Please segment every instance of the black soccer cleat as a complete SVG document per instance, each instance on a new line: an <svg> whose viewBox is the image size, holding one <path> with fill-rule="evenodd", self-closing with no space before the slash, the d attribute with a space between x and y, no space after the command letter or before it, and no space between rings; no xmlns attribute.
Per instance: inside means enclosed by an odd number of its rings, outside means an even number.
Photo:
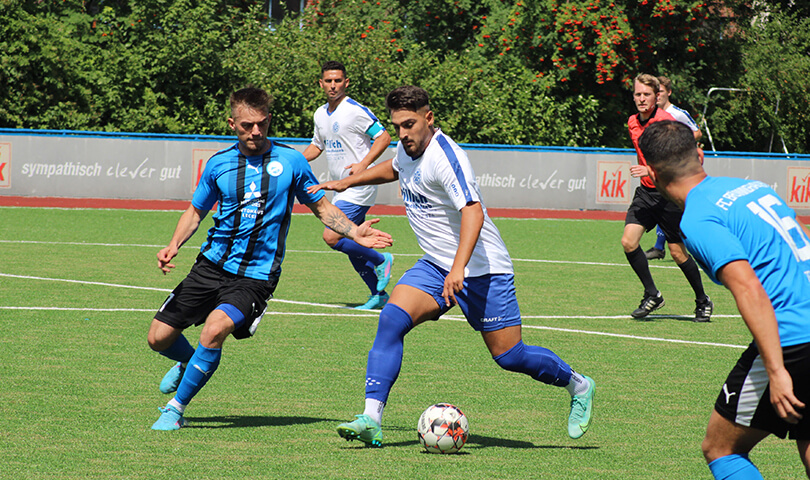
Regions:
<svg viewBox="0 0 810 480"><path fill-rule="evenodd" d="M645 255L648 260L652 260L661 259L665 258L665 251L653 247L645 251Z"/></svg>
<svg viewBox="0 0 810 480"><path fill-rule="evenodd" d="M638 308L631 313L631 317L638 319L645 317L652 312L664 306L666 302L659 291L654 297L645 293L645 294Z"/></svg>
<svg viewBox="0 0 810 480"><path fill-rule="evenodd" d="M696 300L696 305L694 322L705 323L710 321L711 316L713 312L713 303L707 295L704 300Z"/></svg>

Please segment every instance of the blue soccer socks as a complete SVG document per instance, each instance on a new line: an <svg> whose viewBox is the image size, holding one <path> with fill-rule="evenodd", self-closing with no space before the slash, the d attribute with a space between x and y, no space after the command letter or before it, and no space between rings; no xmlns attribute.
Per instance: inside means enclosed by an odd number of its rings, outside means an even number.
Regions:
<svg viewBox="0 0 810 480"><path fill-rule="evenodd" d="M763 480L762 476L756 467L750 460L747 454L734 454L721 457L709 463L709 467L713 475L716 480Z"/></svg>
<svg viewBox="0 0 810 480"><path fill-rule="evenodd" d="M345 238L341 238L332 248L347 255L354 268L358 273L363 281L368 287L371 293L375 295L380 292L377 288L378 280L375 266L379 265L385 262L385 257L380 253L373 249L363 246L352 240Z"/></svg>
<svg viewBox="0 0 810 480"><path fill-rule="evenodd" d="M385 403L390 391L400 372L404 347L404 337L413 327L413 323L409 314L399 306L389 303L383 308L380 314L378 328L373 346L368 356L366 386L365 390L367 398L372 398Z"/></svg>
<svg viewBox="0 0 810 480"><path fill-rule="evenodd" d="M550 350L539 346L527 345L520 341L508 351L493 358L499 366L507 370L526 374L537 380L550 385L563 387L569 384L571 375L571 367Z"/></svg>
<svg viewBox="0 0 810 480"><path fill-rule="evenodd" d="M188 405L191 400L205 384L213 374L219 365L222 353L222 349L210 349L199 344L192 358L189 361L182 379L177 389L177 393L175 397L176 401L183 405Z"/></svg>

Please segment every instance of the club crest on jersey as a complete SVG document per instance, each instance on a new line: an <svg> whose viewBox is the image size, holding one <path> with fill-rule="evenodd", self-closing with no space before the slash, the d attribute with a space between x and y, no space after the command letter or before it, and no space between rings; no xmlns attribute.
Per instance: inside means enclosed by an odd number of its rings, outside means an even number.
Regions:
<svg viewBox="0 0 810 480"><path fill-rule="evenodd" d="M332 132L334 133L338 133L340 126L338 122L336 120L332 125Z"/></svg>
<svg viewBox="0 0 810 480"><path fill-rule="evenodd" d="M271 161L267 166L267 172L270 176L277 177L282 174L283 170L283 166L280 162L276 161Z"/></svg>
<svg viewBox="0 0 810 480"><path fill-rule="evenodd" d="M416 169L413 175L412 179L414 184L420 184L421 180L421 169Z"/></svg>

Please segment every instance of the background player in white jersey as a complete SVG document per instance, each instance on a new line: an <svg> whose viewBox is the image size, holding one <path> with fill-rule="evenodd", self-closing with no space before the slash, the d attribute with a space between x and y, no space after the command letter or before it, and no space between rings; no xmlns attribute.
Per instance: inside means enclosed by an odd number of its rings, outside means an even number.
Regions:
<svg viewBox="0 0 810 480"><path fill-rule="evenodd" d="M409 222L425 255L403 275L393 290L390 300L381 312L374 344L368 355L365 410L356 420L339 426L338 433L348 440L359 439L370 446L381 446L383 437L381 427L382 414L390 391L400 372L405 336L412 328L428 320L435 320L457 303L470 325L481 334L495 362L504 369L524 373L544 383L566 388L571 396L568 431L571 438L578 438L586 432L590 424L595 383L589 378L579 374L550 350L537 346L523 344L521 336L521 318L515 292L512 262L498 230L486 213L469 159L461 148L434 125L433 113L430 109L427 91L415 86L404 86L389 92L386 101L399 141L396 157L356 175L309 188L310 193L322 189L341 191L354 185L387 183L399 180Z"/></svg>
<svg viewBox="0 0 810 480"><path fill-rule="evenodd" d="M327 97L327 102L314 113L314 132L312 142L303 152L306 159L311 162L325 150L330 179L336 180L365 171L390 145L391 137L371 111L346 95L346 89L349 84L344 65L336 61L328 61L323 64L319 83ZM361 245L325 227L322 238L330 247L347 255L354 268L371 291L367 301L357 309L380 309L387 301L389 297L385 289L390 280L393 257L389 252L381 253ZM376 202L377 186L361 186L338 193L332 198L332 203L343 211L355 224L363 224L368 209Z"/></svg>
<svg viewBox="0 0 810 480"><path fill-rule="evenodd" d="M692 130L696 143L702 138L702 134L696 122L687 111L674 105L669 101L672 94L672 82L667 76L658 76L660 87L657 99L657 106L671 115L678 121L688 126ZM665 236L659 225L656 229L657 236L655 245L644 253L649 260L658 259L662 259L666 256L664 248L666 243Z"/></svg>
<svg viewBox="0 0 810 480"><path fill-rule="evenodd" d="M715 478L727 480L754 480L763 478L748 456L753 447L771 433L783 438L788 435L796 442L807 475L810 479L810 417L801 414L810 398L810 245L809 232L797 222L795 212L766 184L753 180L707 176L690 130L676 121L662 121L649 126L641 136L639 144L658 189L684 210L681 226L685 244L712 280L723 284L731 291L744 322L753 335L753 341L732 370L717 398L702 446L703 453Z"/></svg>

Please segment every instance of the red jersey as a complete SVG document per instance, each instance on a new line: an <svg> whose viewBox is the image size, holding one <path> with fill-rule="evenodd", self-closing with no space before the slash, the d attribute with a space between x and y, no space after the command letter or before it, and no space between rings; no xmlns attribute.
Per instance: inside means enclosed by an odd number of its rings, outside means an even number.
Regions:
<svg viewBox="0 0 810 480"><path fill-rule="evenodd" d="M639 164L646 166L646 162L639 148L638 142L639 138L649 124L664 120L671 120L675 121L675 118L664 110L661 109L656 106L651 116L646 121L642 121L639 113L630 116L628 120L628 127L631 139L636 150ZM649 176L645 176L640 178L642 185L651 188L655 188L654 184Z"/></svg>

